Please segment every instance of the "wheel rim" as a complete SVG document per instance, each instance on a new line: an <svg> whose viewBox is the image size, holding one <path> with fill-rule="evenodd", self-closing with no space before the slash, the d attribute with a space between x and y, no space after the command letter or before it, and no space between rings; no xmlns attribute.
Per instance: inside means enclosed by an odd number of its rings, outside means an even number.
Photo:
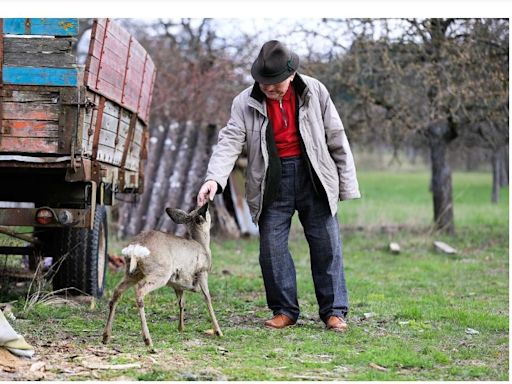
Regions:
<svg viewBox="0 0 512 384"><path fill-rule="evenodd" d="M104 227L105 226L101 225L100 230L99 242L98 247L98 275L97 284L98 292L102 292L104 277L105 273L106 257L107 259L106 250L106 240Z"/></svg>

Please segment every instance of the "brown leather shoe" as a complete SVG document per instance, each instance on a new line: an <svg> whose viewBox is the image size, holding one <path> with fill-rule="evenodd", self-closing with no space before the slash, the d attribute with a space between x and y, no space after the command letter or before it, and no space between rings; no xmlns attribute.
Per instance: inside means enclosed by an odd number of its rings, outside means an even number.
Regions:
<svg viewBox="0 0 512 384"><path fill-rule="evenodd" d="M344 332L348 329L348 325L342 317L334 316L330 316L327 320L326 324L326 328L337 332Z"/></svg>
<svg viewBox="0 0 512 384"><path fill-rule="evenodd" d="M275 315L272 319L265 321L264 325L267 327L279 329L294 325L296 322L287 316L283 314L277 314L279 315Z"/></svg>

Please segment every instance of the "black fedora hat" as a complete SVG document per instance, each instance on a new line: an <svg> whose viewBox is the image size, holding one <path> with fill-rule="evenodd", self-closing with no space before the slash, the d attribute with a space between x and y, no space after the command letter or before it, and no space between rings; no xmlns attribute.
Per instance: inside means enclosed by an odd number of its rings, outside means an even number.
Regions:
<svg viewBox="0 0 512 384"><path fill-rule="evenodd" d="M251 74L255 81L262 84L276 84L282 82L298 69L299 65L299 59L298 55L292 52L282 43L276 40L272 40L265 43L262 47L257 58L254 62L251 69Z"/></svg>

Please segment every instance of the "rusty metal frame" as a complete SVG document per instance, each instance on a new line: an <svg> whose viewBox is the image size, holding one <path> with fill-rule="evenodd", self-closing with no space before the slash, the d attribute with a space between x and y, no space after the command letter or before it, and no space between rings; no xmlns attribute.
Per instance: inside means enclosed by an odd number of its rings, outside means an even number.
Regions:
<svg viewBox="0 0 512 384"><path fill-rule="evenodd" d="M36 208L2 208L0 212L0 233L2 233L19 238L27 242L36 243L38 240L24 238L20 237L21 235L14 236L12 231L5 228L11 226L30 226L42 228L70 227L56 222L42 226L35 221L35 216L37 211L40 207ZM72 227L87 228L91 228L91 214L95 211L91 208L80 209L76 208L51 208L58 215L60 211L65 210L70 211L78 221L70 226Z"/></svg>
<svg viewBox="0 0 512 384"><path fill-rule="evenodd" d="M137 113L133 113L131 117L128 134L125 141L125 145L123 149L123 153L120 165L119 176L120 190L123 191L125 186L125 179L126 169L125 167L126 161L130 147L131 147L135 131L137 121L138 117Z"/></svg>
<svg viewBox="0 0 512 384"><path fill-rule="evenodd" d="M96 161L98 150L100 133L101 133L102 124L103 116L106 100L107 99L103 96L100 97L99 105L97 108L97 112L96 121L93 138L92 154L92 158L95 162Z"/></svg>
<svg viewBox="0 0 512 384"><path fill-rule="evenodd" d="M128 70L128 66L131 55L131 49L133 38L133 36L130 36L130 40L129 40L127 56L124 70L123 79L123 86L121 92L121 101L120 105L124 106L125 98L125 92L126 82Z"/></svg>
<svg viewBox="0 0 512 384"><path fill-rule="evenodd" d="M103 54L105 51L105 41L107 38L108 27L110 22L109 18L106 19L105 28L105 32L103 38L100 56L99 61L98 73L97 74L95 86L95 90L97 90L100 77L100 73L102 68L101 64L102 62Z"/></svg>

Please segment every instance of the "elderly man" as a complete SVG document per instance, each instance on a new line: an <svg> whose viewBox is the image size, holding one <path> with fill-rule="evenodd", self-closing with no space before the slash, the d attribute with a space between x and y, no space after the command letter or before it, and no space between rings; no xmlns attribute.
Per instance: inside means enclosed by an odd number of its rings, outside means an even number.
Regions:
<svg viewBox="0 0 512 384"><path fill-rule="evenodd" d="M349 306L344 272L339 224L336 216L338 201L360 197L353 156L340 118L325 86L316 79L297 73L300 58L279 41L273 40L264 44L252 66L251 73L256 83L235 97L227 125L220 131L217 144L210 159L205 181L198 194L197 200L200 205L224 189L237 158L245 146L248 159L246 194L253 221L258 224L260 236L260 251L259 260L265 287L267 303L274 316L265 322L265 326L279 329L294 325L299 317L295 266L288 247L288 240L292 216L297 210L310 250L311 267L320 317L328 329L342 332L347 329L346 318Z"/></svg>

